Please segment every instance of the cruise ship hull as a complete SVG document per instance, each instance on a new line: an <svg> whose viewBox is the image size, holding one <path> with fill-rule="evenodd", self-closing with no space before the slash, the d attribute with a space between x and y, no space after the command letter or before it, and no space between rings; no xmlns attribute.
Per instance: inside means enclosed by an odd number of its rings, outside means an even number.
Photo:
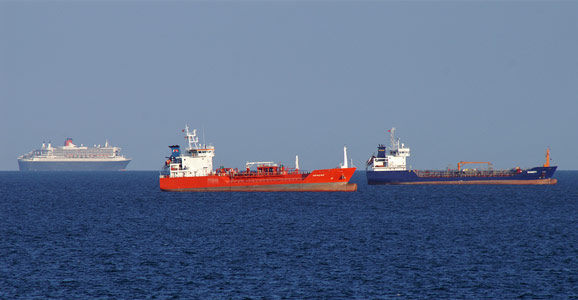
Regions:
<svg viewBox="0 0 578 300"><path fill-rule="evenodd" d="M20 171L117 171L126 169L126 168L130 161L129 159L125 160L103 161L37 161L39 160L33 161L23 160L19 159L18 162Z"/></svg>
<svg viewBox="0 0 578 300"><path fill-rule="evenodd" d="M356 168L339 168L335 169L315 170L310 173L304 173L272 174L272 175L248 173L239 173L234 175L222 174L217 174L208 176L188 177L170 177L165 175L161 175L160 180L160 189L164 191L216 192L276 192L289 191L312 192L326 192L330 191L341 192L351 192L357 190L357 185L348 183Z"/></svg>
<svg viewBox="0 0 578 300"><path fill-rule="evenodd" d="M557 184L557 179L552 178L557 167L536 167L528 170L514 171L485 171L481 172L445 171L418 171L414 170L398 171L367 171L366 173L368 184L372 185L389 184L484 184L525 185L540 185Z"/></svg>

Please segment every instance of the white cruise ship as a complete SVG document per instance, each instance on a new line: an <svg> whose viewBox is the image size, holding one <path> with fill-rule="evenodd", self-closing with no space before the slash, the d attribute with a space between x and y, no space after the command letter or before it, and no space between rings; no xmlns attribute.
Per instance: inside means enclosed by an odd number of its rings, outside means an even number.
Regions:
<svg viewBox="0 0 578 300"><path fill-rule="evenodd" d="M60 147L53 147L51 143L43 144L41 149L34 150L17 158L20 171L116 171L125 169L131 160L120 154L121 148L110 146L107 141L104 146L96 145L94 147L78 146L74 144L71 138L67 138L64 145Z"/></svg>

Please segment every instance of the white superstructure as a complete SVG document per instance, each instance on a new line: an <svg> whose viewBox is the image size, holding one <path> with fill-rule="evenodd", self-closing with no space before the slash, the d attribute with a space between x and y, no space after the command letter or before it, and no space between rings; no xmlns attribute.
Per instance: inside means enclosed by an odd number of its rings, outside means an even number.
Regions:
<svg viewBox="0 0 578 300"><path fill-rule="evenodd" d="M69 137L65 142L64 146L58 147L53 147L51 143L47 144L43 143L41 149L34 150L18 157L18 161L33 162L76 162L121 161L131 161L120 154L121 148L109 146L108 141L106 141L104 146L96 145L93 147L88 147L83 145L79 146L75 145Z"/></svg>
<svg viewBox="0 0 578 300"><path fill-rule="evenodd" d="M213 159L215 150L213 146L209 146L204 144L200 144L197 135L197 130L195 129L191 132L187 124L184 131L185 133L185 138L188 142L188 147L185 153L179 153L178 146L171 146L173 149L173 154L175 153L175 148L178 155L173 155L167 161L166 165L169 170L169 177L188 177L207 176L213 173Z"/></svg>
<svg viewBox="0 0 578 300"><path fill-rule="evenodd" d="M78 146L73 143L71 138L67 138L64 145L59 147L53 147L51 143L43 143L41 148L18 157L18 163L20 171L112 171L125 170L131 159L127 158L120 154L121 148L109 146L108 141L105 142L104 146L98 145L94 145L94 147L89 147L82 145Z"/></svg>
<svg viewBox="0 0 578 300"><path fill-rule="evenodd" d="M410 149L405 146L399 139L396 140L394 135L396 130L397 129L393 128L387 131L390 132L390 145L388 149L383 145L378 145L378 153L377 158L375 155L370 158L367 163L367 169L373 171L402 171L407 170L406 159L410 154Z"/></svg>

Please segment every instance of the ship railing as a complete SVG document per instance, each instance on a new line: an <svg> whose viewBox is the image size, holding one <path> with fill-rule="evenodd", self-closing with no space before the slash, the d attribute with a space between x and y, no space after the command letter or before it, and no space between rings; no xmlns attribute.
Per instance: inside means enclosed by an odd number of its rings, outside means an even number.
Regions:
<svg viewBox="0 0 578 300"><path fill-rule="evenodd" d="M235 180L239 180L243 182L244 183L258 183L277 182L275 183L282 182L302 182L302 178L300 177L286 178L263 178L257 179L250 177L246 177L248 178L235 178Z"/></svg>
<svg viewBox="0 0 578 300"><path fill-rule="evenodd" d="M432 170L411 170L419 177L425 177L448 178L452 178L459 177L463 178L476 177L508 177L516 175L516 172L508 170L495 171L487 170L469 170L465 171L451 170L446 171Z"/></svg>
<svg viewBox="0 0 578 300"><path fill-rule="evenodd" d="M237 173L233 172L232 173L224 174L236 179L242 179L247 178L247 179L260 177L267 176L276 176L297 175L308 175L312 173L309 171L299 171L291 170L293 171L277 172L263 172L253 171L245 172L247 171Z"/></svg>

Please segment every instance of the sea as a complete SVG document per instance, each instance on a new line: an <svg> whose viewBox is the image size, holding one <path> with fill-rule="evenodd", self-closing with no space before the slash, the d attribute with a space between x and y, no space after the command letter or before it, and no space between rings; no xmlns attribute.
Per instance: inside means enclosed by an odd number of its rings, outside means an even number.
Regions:
<svg viewBox="0 0 578 300"><path fill-rule="evenodd" d="M356 172L352 182L358 183L358 191L350 193L283 192L279 193L210 193L164 192L159 190L158 171L104 172L7 172L0 172L0 299L578 299L578 171L557 171L558 184L550 186L490 186L477 185L367 186L364 171Z"/></svg>

